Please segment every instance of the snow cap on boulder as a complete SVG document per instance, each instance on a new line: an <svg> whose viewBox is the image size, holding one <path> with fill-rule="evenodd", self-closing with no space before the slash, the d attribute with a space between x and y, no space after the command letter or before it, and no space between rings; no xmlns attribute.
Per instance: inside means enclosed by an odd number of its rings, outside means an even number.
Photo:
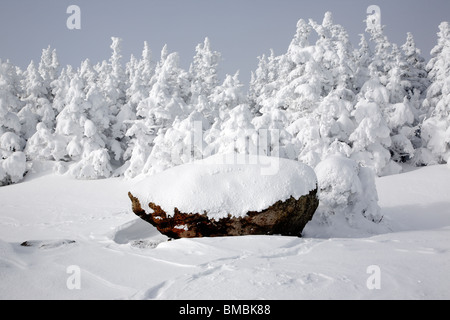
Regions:
<svg viewBox="0 0 450 320"><path fill-rule="evenodd" d="M292 197L296 199L308 194L317 188L317 180L313 169L299 162L280 158L250 155L230 154L218 154L206 159L172 168L161 173L147 177L135 185L131 192L143 206L153 202L161 207L170 217L174 212L175 208L184 213L207 213L209 219L221 219L229 216L236 217L243 217L249 212L259 212L279 201L285 201Z"/></svg>

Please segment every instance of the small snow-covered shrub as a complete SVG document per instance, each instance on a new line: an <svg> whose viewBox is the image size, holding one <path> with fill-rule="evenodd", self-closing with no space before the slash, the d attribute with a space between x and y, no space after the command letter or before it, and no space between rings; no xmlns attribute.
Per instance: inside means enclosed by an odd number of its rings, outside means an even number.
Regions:
<svg viewBox="0 0 450 320"><path fill-rule="evenodd" d="M78 162L72 165L69 171L71 175L79 179L87 179L87 180L103 178L109 178L112 173L112 169L110 163L110 158L107 149L99 149L84 155L82 159Z"/></svg>
<svg viewBox="0 0 450 320"><path fill-rule="evenodd" d="M22 150L24 146L24 141L16 134L12 132L7 132L0 136L0 148L6 151L10 151L13 152Z"/></svg>
<svg viewBox="0 0 450 320"><path fill-rule="evenodd" d="M53 160L58 161L66 159L66 144L63 138L52 133L50 129L46 127L44 123L38 123L36 127L36 133L28 140L25 148L25 152L29 160Z"/></svg>
<svg viewBox="0 0 450 320"><path fill-rule="evenodd" d="M339 155L333 155L318 164L315 169L318 181L319 193L319 207L312 221L313 226L331 226L332 230L325 231L335 236L344 236L349 233L350 229L362 231L372 231L377 223L381 222L382 217L378 203L378 196L375 183L375 175L372 169L359 165L356 161ZM308 231L307 235L315 235L322 234L323 230L316 229Z"/></svg>
<svg viewBox="0 0 450 320"><path fill-rule="evenodd" d="M14 152L4 160L0 160L0 185L6 185L18 182L22 180L25 174L27 169L26 158L25 154L22 152Z"/></svg>

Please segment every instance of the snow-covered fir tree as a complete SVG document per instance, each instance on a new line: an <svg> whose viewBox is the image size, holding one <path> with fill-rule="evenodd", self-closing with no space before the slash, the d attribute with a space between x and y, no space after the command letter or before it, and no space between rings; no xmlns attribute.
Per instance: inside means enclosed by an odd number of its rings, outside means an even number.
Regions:
<svg viewBox="0 0 450 320"><path fill-rule="evenodd" d="M66 172L79 178L92 179L121 175L131 178L141 174L148 174L220 152L261 153L299 160L313 166L333 155L341 155L373 169L379 176L401 171L398 163L407 162L418 165L445 163L450 156L449 82L449 23L440 24L438 43L432 52L432 58L427 65L410 32L401 47L389 41L377 15L368 17L366 33L370 36L362 35L358 48L354 48L345 29L334 21L331 13L327 11L321 23L299 19L294 36L285 53L276 56L273 51L258 58L258 67L252 74L249 89L245 92L238 73L219 78L220 53L213 50L209 38L197 45L189 71L181 69L178 55L163 47L160 60L155 64L149 45L145 41L141 56L125 62L122 56L122 39L112 37L111 57L94 66L87 59L78 67L66 66L61 71L56 50L49 47L43 50L38 66L32 61L24 71L8 62L1 62L0 79L0 144L1 158L0 181L4 184L18 182L35 161L62 161ZM12 165L15 160L19 163L17 168Z"/></svg>
<svg viewBox="0 0 450 320"><path fill-rule="evenodd" d="M252 114L249 105L245 104L241 104L232 109L229 113L229 118L220 125L220 129L219 136L208 146L217 152L215 153L229 153L252 154L257 154L258 150L258 134L256 129L252 122L253 115Z"/></svg>
<svg viewBox="0 0 450 320"><path fill-rule="evenodd" d="M397 162L407 162L414 158L416 148L420 146L420 139L418 139L418 125L421 118L420 103L422 91L426 83L420 79L424 76L420 69L420 52L415 46L412 36L408 35L407 42L401 49L395 44L390 43L383 31L384 27L379 22L371 24L369 17L366 30L370 35L376 49L368 67L369 73L369 79L365 82L369 88L370 99L377 104L390 131L390 142L383 145L390 151L391 159ZM384 174L398 173L401 167L387 160ZM368 91L359 96L363 100L367 98ZM378 168L377 173L382 174Z"/></svg>
<svg viewBox="0 0 450 320"><path fill-rule="evenodd" d="M208 97L219 83L218 76L218 67L221 57L220 53L211 49L210 39L206 38L202 44L198 44L196 48L196 52L189 70L190 75L192 79L191 82L192 101L194 105L198 97L201 96Z"/></svg>
<svg viewBox="0 0 450 320"><path fill-rule="evenodd" d="M25 104L25 105L18 114L21 121L23 134L24 138L27 139L31 137L36 131L36 126L39 122L43 122L46 126L53 127L55 119L55 112L51 102L48 98L50 95L46 86L44 80L36 67L33 60L29 65L24 73L24 78L22 81L23 91L21 99Z"/></svg>
<svg viewBox="0 0 450 320"><path fill-rule="evenodd" d="M417 160L420 164L432 164L449 162L450 156L450 23L444 22L439 25L438 42L431 52L432 58L427 66L429 73L429 78L432 83L426 93L426 98L423 103L424 108L427 112L428 118L423 122L421 133L425 148L420 150L420 154Z"/></svg>
<svg viewBox="0 0 450 320"><path fill-rule="evenodd" d="M378 175L394 174L400 172L401 167L392 161L389 149L392 144L389 127L383 114L383 110L389 103L389 93L385 87L377 76L377 70L373 67L371 75L371 80L367 81L361 90L358 101L352 114L356 122L356 128L348 139L352 142L352 158L364 165L373 168Z"/></svg>
<svg viewBox="0 0 450 320"><path fill-rule="evenodd" d="M274 52L272 49L270 56L263 55L258 58L259 62L256 71L252 72L248 96L249 103L254 114L258 116L260 109L264 106L268 106L273 104L269 101L273 101L274 93L278 87L279 68L278 68L280 57L276 57Z"/></svg>
<svg viewBox="0 0 450 320"><path fill-rule="evenodd" d="M26 155L28 159L32 161L39 160L64 161L68 160L66 148L67 146L66 140L62 137L53 132L54 131L52 128L48 128L43 122L37 124L36 128L36 132L27 142L25 150Z"/></svg>
<svg viewBox="0 0 450 320"><path fill-rule="evenodd" d="M206 38L202 44L198 44L195 50L196 53L190 66L188 75L190 84L188 95L189 95L189 103L195 111L202 112L212 126L217 116L216 102L211 101L211 96L219 85L218 68L221 57L220 53L211 49L210 39Z"/></svg>
<svg viewBox="0 0 450 320"><path fill-rule="evenodd" d="M426 90L430 86L430 81L427 76L428 76L428 72L426 71L426 67L425 58L421 54L421 50L416 47L415 41L412 33L408 32L406 41L401 48L407 63L406 77L411 85L409 89L410 93L414 94L415 91L417 91L421 94L425 94Z"/></svg>
<svg viewBox="0 0 450 320"><path fill-rule="evenodd" d="M157 173L165 170L171 167L187 163L207 157L213 154L205 154L209 150L204 139L206 130L210 125L208 121L201 112L193 111L188 117L182 120L176 119L171 127L163 134L158 135L155 139L152 151L144 166L144 172Z"/></svg>
<svg viewBox="0 0 450 320"><path fill-rule="evenodd" d="M15 84L18 80L18 76L16 70L9 61L4 62L0 60L0 186L18 182L24 177L27 168L25 154L22 152L25 145L25 141L21 135L21 123L17 114L22 105L18 98L18 93Z"/></svg>
<svg viewBox="0 0 450 320"><path fill-rule="evenodd" d="M84 130L84 123L86 120L85 112L88 106L86 100L86 96L84 90L85 85L82 78L76 73L71 80L67 91L66 102L65 106L56 118L56 126L55 130L56 134L64 139L66 143L66 154L70 160L79 161L81 157L82 153L81 141L83 137Z"/></svg>
<svg viewBox="0 0 450 320"><path fill-rule="evenodd" d="M0 134L10 131L15 133L16 135L20 135L21 131L21 127L20 120L17 114L22 108L23 104L18 97L18 89L13 85L17 80L18 76L14 67L9 61L3 62L5 61L0 60Z"/></svg>
<svg viewBox="0 0 450 320"><path fill-rule="evenodd" d="M361 89L364 84L370 77L369 70L369 66L372 60L372 53L369 45L364 34L360 34L360 38L359 47L355 52L355 58L354 56L356 68L355 75L355 93L359 93Z"/></svg>
<svg viewBox="0 0 450 320"><path fill-rule="evenodd" d="M126 146L122 159L124 165L116 173L123 174L128 167L133 153L143 155L138 151L140 147L136 145L140 143L136 137L132 138L135 134L139 135L139 132L145 132L144 128L142 128L136 123L137 117L137 108L140 102L148 98L155 72L155 66L152 57L152 53L147 42L145 42L140 61L132 56L130 61L127 65L127 73L129 80L129 86L126 91L126 104L122 107L117 116L115 132L119 132L123 136L122 141ZM139 156L135 155L135 159L135 163L145 161L136 161ZM128 130L134 126L133 130L128 135ZM142 168L143 164L137 167Z"/></svg>
<svg viewBox="0 0 450 320"><path fill-rule="evenodd" d="M208 120L213 118L214 122L219 121L226 121L229 116L229 112L237 106L241 104L245 104L247 101L243 87L244 85L240 82L239 77L239 72L236 72L233 76L229 75L226 75L225 79L221 85L217 85L214 89L209 98L212 108L208 113L203 112ZM202 112L202 109L196 111Z"/></svg>
<svg viewBox="0 0 450 320"><path fill-rule="evenodd" d="M257 144L258 150L258 154L281 157L283 158L294 159L297 157L297 151L292 143L293 138L286 128L288 121L285 110L274 108L272 108L266 111L262 107L261 111L263 115L253 118L252 123L257 131L259 140Z"/></svg>
<svg viewBox="0 0 450 320"><path fill-rule="evenodd" d="M44 49L42 53L41 58L39 65L38 70L42 78L44 87L45 87L48 93L47 97L51 102L53 101L52 86L52 82L56 80L58 76L59 70L59 66L60 66L57 54L56 49L52 50L50 46L48 48Z"/></svg>
<svg viewBox="0 0 450 320"><path fill-rule="evenodd" d="M137 119L127 132L126 135L131 138L132 149L127 151L131 154L129 162L129 166L125 173L126 176L133 177L143 172L144 168L151 169L145 165L153 147L153 141L159 135L164 135L167 129L171 127L175 119L184 119L189 111L187 103L183 97L183 93L188 82L186 82L188 76L186 71L182 70L179 65L179 57L177 53L168 54L166 45L161 52L161 59L156 68L152 87L147 98L140 102L137 107Z"/></svg>

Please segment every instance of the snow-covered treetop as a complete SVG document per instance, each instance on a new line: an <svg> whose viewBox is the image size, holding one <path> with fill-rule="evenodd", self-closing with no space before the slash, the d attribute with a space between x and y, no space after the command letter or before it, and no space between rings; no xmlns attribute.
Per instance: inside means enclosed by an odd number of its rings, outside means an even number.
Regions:
<svg viewBox="0 0 450 320"><path fill-rule="evenodd" d="M56 50L50 47L43 50L38 64L31 62L25 71L8 62L0 61L0 135L3 139L2 158L10 158L13 152L25 152L27 161L32 162L41 159L67 162L66 171L90 178L123 175L133 177L184 163L193 157L180 157L176 161L169 155L181 144L184 148L196 128L201 127L202 148L215 151L205 153L198 147L193 152L195 160L217 152L253 153L257 150L304 162L314 166L332 154L341 154L373 169L380 175L398 172L402 169L397 163L411 161L416 164L446 162L450 155L449 141L450 69L450 27L448 22L440 23L437 44L432 51L432 58L427 64L416 46L412 34L408 33L405 44L398 46L387 38L377 12L367 17L367 38L362 34L358 49L351 44L346 29L334 21L331 12L327 12L321 22L301 18L285 54L275 55L274 51L259 57L258 67L253 73L249 89L246 93L237 73L220 79L219 68L221 54L214 50L209 37L197 45L189 70L183 70L178 53L169 51L166 44L162 49L159 61L153 59L149 44L145 41L141 55L132 56L128 62L123 61L122 39L111 37L111 57L93 66L87 58L79 67L67 66L60 71ZM201 126L190 122L201 121Z"/></svg>

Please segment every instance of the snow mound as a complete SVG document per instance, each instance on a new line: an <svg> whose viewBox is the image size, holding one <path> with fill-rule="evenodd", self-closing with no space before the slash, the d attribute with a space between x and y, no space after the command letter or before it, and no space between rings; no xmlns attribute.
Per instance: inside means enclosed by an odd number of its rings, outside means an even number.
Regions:
<svg viewBox="0 0 450 320"><path fill-rule="evenodd" d="M140 219L136 219L126 223L114 229L110 235L110 237L115 243L120 244L130 244L133 246L139 247L141 248L145 246L147 247L152 246L152 244L161 242L167 239L163 236L155 228L146 222Z"/></svg>
<svg viewBox="0 0 450 320"><path fill-rule="evenodd" d="M228 216L241 217L252 211L259 212L269 207L278 201L284 201L292 197L298 199L317 188L317 180L313 169L299 162L290 160L263 156L230 154L224 155L218 154L203 160L175 167L158 174L144 178L132 188L131 193L138 198L141 204L156 203L169 215L173 215L175 208L184 213L201 213L207 210L208 218L213 219L220 219Z"/></svg>
<svg viewBox="0 0 450 320"><path fill-rule="evenodd" d="M355 161L339 155L335 155L327 158L316 166L315 171L317 175L319 190L319 207L313 219L306 227L304 233L308 236L318 237L337 236L341 237L354 236L361 234L375 234L379 232L382 227L379 224L383 218L378 203L378 195L375 182L375 175L372 169L360 165Z"/></svg>

